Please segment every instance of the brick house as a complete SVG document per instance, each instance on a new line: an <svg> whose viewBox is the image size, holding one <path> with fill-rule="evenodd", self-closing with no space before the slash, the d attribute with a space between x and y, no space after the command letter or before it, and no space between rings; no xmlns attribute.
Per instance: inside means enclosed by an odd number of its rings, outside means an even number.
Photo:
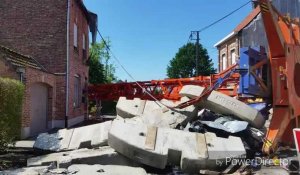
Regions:
<svg viewBox="0 0 300 175"><path fill-rule="evenodd" d="M218 51L218 66L219 72L226 70L227 68L236 63L239 56L239 52L241 45L241 37L242 37L241 33L244 28L255 18L258 17L256 16L260 13L260 9L261 8L257 7L236 27L229 35L228 35L214 45L214 47L217 47Z"/></svg>
<svg viewBox="0 0 300 175"><path fill-rule="evenodd" d="M239 56L240 48L245 47L264 46L268 51L268 45L263 23L259 8L256 2L253 3L253 9L245 19L241 21L241 23L228 35L219 41L214 45L218 50L218 68L220 72L224 70L233 64L238 60ZM278 0L272 0L272 3L276 9L278 9L281 14L288 16L292 18L300 18L300 1L296 0L284 0L286 1Z"/></svg>
<svg viewBox="0 0 300 175"><path fill-rule="evenodd" d="M11 77L11 78L20 79L24 82L26 91L22 122L22 138L32 136L56 127L72 126L84 120L87 114L87 110L84 95L84 90L88 81L88 67L86 63L88 59L89 41L89 29L92 33L93 42L96 37L97 15L88 11L81 0L28 0L24 1L14 0L2 0L0 7L0 46L1 44L0 55L0 68L1 66L0 76ZM24 64L14 65L14 60L19 60Z"/></svg>

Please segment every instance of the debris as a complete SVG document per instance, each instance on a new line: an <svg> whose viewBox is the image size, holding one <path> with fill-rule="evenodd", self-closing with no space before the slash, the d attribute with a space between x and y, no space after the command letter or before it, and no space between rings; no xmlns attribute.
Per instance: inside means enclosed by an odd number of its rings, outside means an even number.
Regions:
<svg viewBox="0 0 300 175"><path fill-rule="evenodd" d="M116 152L115 150L110 147L106 146L107 147L102 147L95 149L82 149L71 151L48 154L43 156L34 157L27 160L27 166L34 166L49 165L54 162L55 163L57 167L64 168L68 167L70 165L75 163L80 164L89 164L116 165L131 166L135 167L141 165L134 161L130 160Z"/></svg>
<svg viewBox="0 0 300 175"><path fill-rule="evenodd" d="M108 138L108 142L110 146L120 153L131 159L156 168L164 169L168 163L174 165L180 165L183 172L192 173L199 172L200 169L218 169L219 165L215 162L219 160L224 160L228 157L243 157L246 153L242 142L240 138L236 137L222 138L218 137L213 133L207 133L203 134L187 132L168 128L156 128L156 137L152 137L151 131L147 125L127 123L123 120L114 120ZM147 145L151 140L154 146L152 150Z"/></svg>
<svg viewBox="0 0 300 175"><path fill-rule="evenodd" d="M216 91L212 91L210 95L208 97L197 104L200 107L205 108L217 113L225 115L231 115L248 122L253 126L257 128L261 128L264 126L265 120L265 119L261 113L257 110L236 99ZM182 90L180 91L180 95L189 97L190 98L194 98L199 96L204 90L204 88L200 86L192 85L185 85L187 86L183 86Z"/></svg>
<svg viewBox="0 0 300 175"><path fill-rule="evenodd" d="M28 167L22 168L11 170L2 171L2 173L0 170L0 175L34 175L45 174L45 172L48 172L47 166L41 166L39 167Z"/></svg>
<svg viewBox="0 0 300 175"><path fill-rule="evenodd" d="M117 115L121 116L123 118L132 118L136 116L140 115L143 113L146 102L145 100L142 100L138 98L134 98L133 100L129 100L125 98L127 97L120 97L117 104L116 108L117 112Z"/></svg>
<svg viewBox="0 0 300 175"><path fill-rule="evenodd" d="M133 175L131 174L138 175L147 175L146 171L145 170L141 168L137 168L125 166L109 165L87 165L79 164L76 164L72 165L68 168L68 172L72 172L72 174L77 175L97 175L97 174L101 175L105 174L106 175Z"/></svg>
<svg viewBox="0 0 300 175"><path fill-rule="evenodd" d="M240 132L246 129L248 125L248 122L242 121L233 120L232 118L228 117L221 117L213 121L201 121L201 123L205 124L210 127L217 129L220 129L230 133L235 133Z"/></svg>
<svg viewBox="0 0 300 175"><path fill-rule="evenodd" d="M198 108L192 105L187 107L183 109L170 109L166 108L161 104L163 104L169 107L173 107L181 103L185 102L189 100L187 97L182 97L180 102L176 102L170 101L165 99L161 100L160 105L156 102L152 101L141 100L137 98L133 99L134 100L129 100L124 97L120 97L117 106L117 113L121 118L128 119L132 119L137 122L142 124L151 125L159 127L175 128L179 125L185 125L191 120L198 116L197 115Z"/></svg>
<svg viewBox="0 0 300 175"><path fill-rule="evenodd" d="M62 129L55 133L50 134L46 133L43 133L38 136L34 144L34 148L37 149L45 151L59 151L72 150L82 148L89 148L93 147L106 146L107 144L107 137L108 129L109 131L111 125L111 121L108 121L103 123L86 126L81 127L72 129Z"/></svg>

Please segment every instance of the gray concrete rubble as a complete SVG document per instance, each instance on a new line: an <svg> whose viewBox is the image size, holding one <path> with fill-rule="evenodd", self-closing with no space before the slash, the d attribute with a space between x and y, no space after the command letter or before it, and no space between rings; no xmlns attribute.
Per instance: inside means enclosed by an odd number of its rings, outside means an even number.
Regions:
<svg viewBox="0 0 300 175"><path fill-rule="evenodd" d="M0 171L0 175L33 175L46 174L47 170L48 172L48 167L46 166L42 166L38 167L29 167L21 168L13 170Z"/></svg>
<svg viewBox="0 0 300 175"><path fill-rule="evenodd" d="M240 119L248 122L253 126L257 128L261 128L263 127L265 123L265 119L261 113L257 110L238 100L216 91L213 91L207 98L199 103L198 104L200 107L208 109L214 112L226 115L232 115L239 118ZM190 85L185 85L180 92L181 97L182 96L186 96L190 98L194 98L199 96L204 90L204 88L200 86Z"/></svg>
<svg viewBox="0 0 300 175"><path fill-rule="evenodd" d="M55 153L49 154L47 155L30 158L27 161L27 166L36 166L49 165L53 163L58 167L61 168L65 168L71 165L72 164L93 164L112 165L116 165L129 166L136 167L140 165L134 161L131 160L118 153L113 149L111 147L105 146L107 147L102 147L95 149L82 149L71 151Z"/></svg>
<svg viewBox="0 0 300 175"><path fill-rule="evenodd" d="M183 109L171 109L164 106L165 105L169 107L173 107L181 103L185 102L190 99L186 97L181 97L181 101L175 102L168 100L163 99L159 103L152 101L147 101L136 98L132 100L129 100L124 97L120 97L117 106L117 110L118 116L126 119L130 118L133 122L160 127L175 128L179 123L184 125L189 121L197 117L198 108L192 105L187 107Z"/></svg>
<svg viewBox="0 0 300 175"><path fill-rule="evenodd" d="M205 169L214 170L219 168L216 162L225 160L227 156L234 157L242 157L246 154L244 146L240 138L235 137L223 138L216 137L216 135L212 133L208 133L204 134L188 132L167 128L159 128L142 124L138 124L128 123L124 120L114 120L108 136L108 144L117 151L131 159L150 166L162 169L166 168L166 164L179 165L184 172L191 173L197 173L201 169Z"/></svg>
<svg viewBox="0 0 300 175"><path fill-rule="evenodd" d="M124 118L132 118L136 116L140 115L143 113L146 102L145 100L142 100L138 98L134 98L133 100L129 100L125 98L127 97L120 97L117 104L116 109L118 115Z"/></svg>
<svg viewBox="0 0 300 175"><path fill-rule="evenodd" d="M65 168L60 168L43 166L35 167L31 167L16 169L14 170L0 171L0 175L60 175L64 174L83 175L98 175L96 174L103 175L133 175L131 174L138 175L147 175L146 171L142 168L138 167L134 167L115 165L99 165L101 164L95 165L77 164L73 164Z"/></svg>
<svg viewBox="0 0 300 175"><path fill-rule="evenodd" d="M57 151L72 150L82 148L89 148L93 147L106 146L107 144L107 138L108 130L110 129L111 125L111 121L110 121L102 123L70 129L62 129L56 132L51 134L45 133L40 134L37 138L34 144L34 148L46 151Z"/></svg>
<svg viewBox="0 0 300 175"><path fill-rule="evenodd" d="M126 166L108 165L89 165L75 164L68 167L68 172L75 175L118 175L147 175L146 171L142 168L130 167Z"/></svg>

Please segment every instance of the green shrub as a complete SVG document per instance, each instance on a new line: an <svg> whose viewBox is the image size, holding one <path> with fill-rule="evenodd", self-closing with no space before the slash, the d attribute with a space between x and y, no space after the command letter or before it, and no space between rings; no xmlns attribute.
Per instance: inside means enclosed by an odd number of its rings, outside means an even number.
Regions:
<svg viewBox="0 0 300 175"><path fill-rule="evenodd" d="M6 78L0 78L0 151L4 151L6 149L9 144L13 144L16 139L20 138L21 128L22 105L24 90L24 85L20 82L19 81Z"/></svg>

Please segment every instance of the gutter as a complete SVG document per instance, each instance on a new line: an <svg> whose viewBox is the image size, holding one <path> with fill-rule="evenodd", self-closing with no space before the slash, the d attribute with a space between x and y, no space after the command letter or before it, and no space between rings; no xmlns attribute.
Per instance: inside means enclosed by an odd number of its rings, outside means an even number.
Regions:
<svg viewBox="0 0 300 175"><path fill-rule="evenodd" d="M69 49L70 42L69 40L70 36L69 38L70 31L69 33L70 25L70 2L71 4L70 0L68 0L67 9L67 55L66 72L66 103L65 107L66 105L65 112L65 128L68 128L68 120L69 106L68 108L69 102L69 56L70 58Z"/></svg>

